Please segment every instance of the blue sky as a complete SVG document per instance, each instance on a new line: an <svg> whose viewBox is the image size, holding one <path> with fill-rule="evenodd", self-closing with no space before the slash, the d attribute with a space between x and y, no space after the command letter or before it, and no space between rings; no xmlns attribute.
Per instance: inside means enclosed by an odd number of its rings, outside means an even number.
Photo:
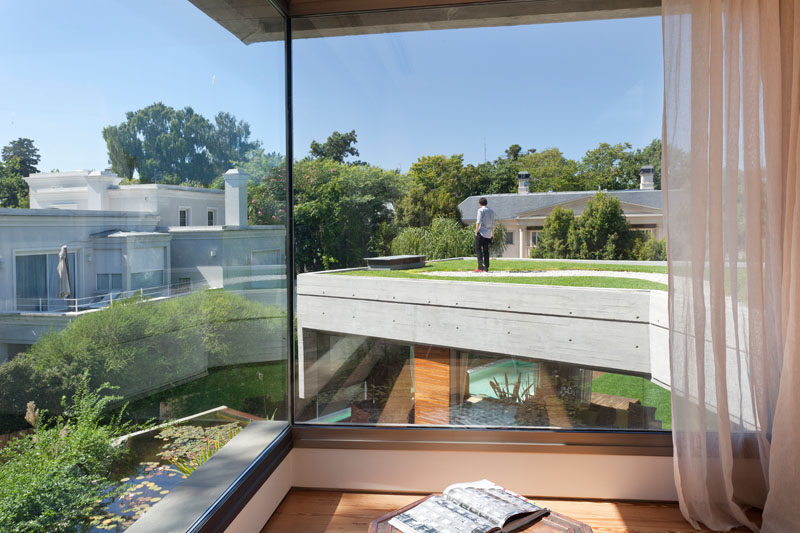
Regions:
<svg viewBox="0 0 800 533"><path fill-rule="evenodd" d="M600 142L630 142L637 148L660 136L663 87L660 18L648 18L311 39L295 41L295 153L299 158L306 154L311 140L324 140L333 130L358 132L360 159L389 168L407 169L421 155L463 153L468 163L494 159L513 143L540 149L556 146L575 159ZM42 154L40 170L106 167L107 159L101 128L124 121L125 113L159 101L174 107L190 106L208 118L225 110L250 123L253 134L269 150L284 151L283 80L283 44L263 43L245 46L185 0L91 1L63 1L0 2L0 60L4 66L0 94L0 146L19 137L31 137Z"/></svg>

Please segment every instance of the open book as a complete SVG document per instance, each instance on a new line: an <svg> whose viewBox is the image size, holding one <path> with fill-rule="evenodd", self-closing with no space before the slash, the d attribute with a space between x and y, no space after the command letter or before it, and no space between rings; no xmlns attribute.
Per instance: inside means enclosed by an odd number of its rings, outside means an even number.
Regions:
<svg viewBox="0 0 800 533"><path fill-rule="evenodd" d="M532 522L549 511L533 504L521 496L487 480L475 482L454 484L445 489L442 496L432 496L416 506L390 520L388 524L404 533L479 533L510 532Z"/></svg>

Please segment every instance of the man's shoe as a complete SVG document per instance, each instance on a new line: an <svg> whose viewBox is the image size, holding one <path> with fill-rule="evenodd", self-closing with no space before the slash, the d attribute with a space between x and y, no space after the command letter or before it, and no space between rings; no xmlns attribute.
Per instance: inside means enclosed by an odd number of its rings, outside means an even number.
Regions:
<svg viewBox="0 0 800 533"><path fill-rule="evenodd" d="M480 273L484 271L481 269L476 269L471 272L476 273Z"/></svg>

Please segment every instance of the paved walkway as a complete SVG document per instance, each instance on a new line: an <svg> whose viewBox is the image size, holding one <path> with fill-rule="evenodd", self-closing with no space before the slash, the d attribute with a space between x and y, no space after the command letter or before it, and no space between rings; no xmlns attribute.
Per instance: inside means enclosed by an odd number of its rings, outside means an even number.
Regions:
<svg viewBox="0 0 800 533"><path fill-rule="evenodd" d="M491 271L487 273L480 273L461 271L443 271L429 272L423 273L427 276L470 277L532 277L591 276L625 278L632 278L646 280L666 284L668 283L668 274L643 272L613 271L583 270L539 270L537 271Z"/></svg>

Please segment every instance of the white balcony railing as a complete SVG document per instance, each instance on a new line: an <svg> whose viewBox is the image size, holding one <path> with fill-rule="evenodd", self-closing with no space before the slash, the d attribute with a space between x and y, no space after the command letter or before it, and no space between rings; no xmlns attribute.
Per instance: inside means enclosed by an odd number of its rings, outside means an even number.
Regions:
<svg viewBox="0 0 800 533"><path fill-rule="evenodd" d="M13 301L6 300L4 307L5 312L28 312L60 314L65 313L74 313L101 309L109 306L115 301L136 297L144 299L153 299L168 298L181 295L208 288L208 284L204 282L193 282L189 283L179 283L122 291L111 291L107 293L78 298L17 298Z"/></svg>

